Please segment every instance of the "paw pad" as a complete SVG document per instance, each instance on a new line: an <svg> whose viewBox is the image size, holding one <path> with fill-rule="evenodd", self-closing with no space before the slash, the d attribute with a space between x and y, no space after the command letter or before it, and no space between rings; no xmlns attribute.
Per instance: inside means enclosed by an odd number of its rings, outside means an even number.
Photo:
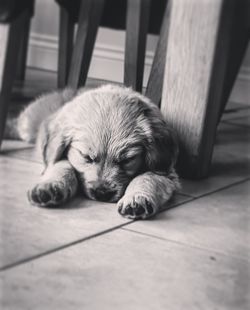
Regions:
<svg viewBox="0 0 250 310"><path fill-rule="evenodd" d="M121 199L118 203L118 211L122 216L133 219L144 219L149 217L156 213L155 207L153 205L148 199L142 196L136 196L129 199L126 198L126 195L125 197Z"/></svg>
<svg viewBox="0 0 250 310"><path fill-rule="evenodd" d="M48 207L50 206L54 206L64 202L68 197L69 196L69 192L65 194L64 184L60 183L42 183L37 185L32 189L32 190L28 192L28 198L31 203L35 205Z"/></svg>

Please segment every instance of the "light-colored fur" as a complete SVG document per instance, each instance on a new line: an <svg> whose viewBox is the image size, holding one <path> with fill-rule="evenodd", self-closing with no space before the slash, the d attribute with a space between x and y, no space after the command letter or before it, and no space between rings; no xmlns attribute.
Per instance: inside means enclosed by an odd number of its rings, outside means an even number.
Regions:
<svg viewBox="0 0 250 310"><path fill-rule="evenodd" d="M76 93L69 89L59 92L55 92L41 97L24 110L18 120L18 130L21 137L27 141L34 141L36 137L44 159L45 169L40 181L29 193L29 199L34 204L42 206L58 205L75 195L77 189L85 193L88 198L112 202L118 202L118 210L121 215L130 218L146 218L154 214L170 199L172 195L179 187L179 180L174 168L178 152L177 142L174 134L166 124L157 106L144 96L127 88L109 84L89 91L80 90Z"/></svg>

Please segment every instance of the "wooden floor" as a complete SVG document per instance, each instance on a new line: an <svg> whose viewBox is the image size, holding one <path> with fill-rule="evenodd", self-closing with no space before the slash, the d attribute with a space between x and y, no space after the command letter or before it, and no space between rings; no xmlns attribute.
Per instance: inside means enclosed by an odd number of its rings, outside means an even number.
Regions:
<svg viewBox="0 0 250 310"><path fill-rule="evenodd" d="M27 201L26 192L38 177L42 167L40 160L35 154L32 146L19 141L4 141L0 161L0 286L0 308L21 310L36 309L85 309L89 310L104 309L148 310L219 309L245 310L250 308L250 138L250 105L243 102L239 103L230 102L219 126L210 177L206 180L195 182L184 180L182 189L160 214L151 220L134 222L123 218L119 215L115 204L94 202L78 197L64 208L52 209L44 209L31 206ZM17 85L13 98L13 111L39 92L55 87L54 75L42 72L35 72L31 70L28 75L26 85ZM96 84L91 80L89 86Z"/></svg>

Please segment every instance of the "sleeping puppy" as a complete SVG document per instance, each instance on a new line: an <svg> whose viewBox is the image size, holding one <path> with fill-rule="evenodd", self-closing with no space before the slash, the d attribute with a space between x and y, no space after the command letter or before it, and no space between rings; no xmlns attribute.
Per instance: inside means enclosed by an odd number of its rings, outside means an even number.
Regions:
<svg viewBox="0 0 250 310"><path fill-rule="evenodd" d="M85 91L80 90L77 94L68 89L43 96L26 108L18 120L18 128L20 136L27 141L32 141L36 138L43 157L45 168L40 180L28 194L31 203L40 206L47 206L60 205L75 195L78 190L82 191L89 199L118 203L118 211L122 216L133 219L144 219L156 214L163 204L168 201L179 186L179 181L174 169L178 152L177 142L174 134L166 124L157 106L144 96L128 88L112 85L105 85L93 90Z"/></svg>

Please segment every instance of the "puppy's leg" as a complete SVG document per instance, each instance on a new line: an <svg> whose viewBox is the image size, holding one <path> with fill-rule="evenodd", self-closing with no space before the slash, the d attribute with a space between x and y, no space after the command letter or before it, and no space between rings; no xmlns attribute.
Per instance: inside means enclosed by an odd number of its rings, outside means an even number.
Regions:
<svg viewBox="0 0 250 310"><path fill-rule="evenodd" d="M28 193L28 198L32 204L44 207L53 206L58 205L63 203L75 195L78 185L78 181L74 169L67 160L61 160L53 165L49 166L45 171L41 178L40 182L30 191Z"/></svg>
<svg viewBox="0 0 250 310"><path fill-rule="evenodd" d="M178 177L174 170L167 176L158 175L152 172L147 172L138 176L132 180L128 186L124 195L118 202L118 211L122 216L133 219L144 219L149 217L157 213L163 204L167 202L171 197L174 192L179 189L180 185Z"/></svg>

